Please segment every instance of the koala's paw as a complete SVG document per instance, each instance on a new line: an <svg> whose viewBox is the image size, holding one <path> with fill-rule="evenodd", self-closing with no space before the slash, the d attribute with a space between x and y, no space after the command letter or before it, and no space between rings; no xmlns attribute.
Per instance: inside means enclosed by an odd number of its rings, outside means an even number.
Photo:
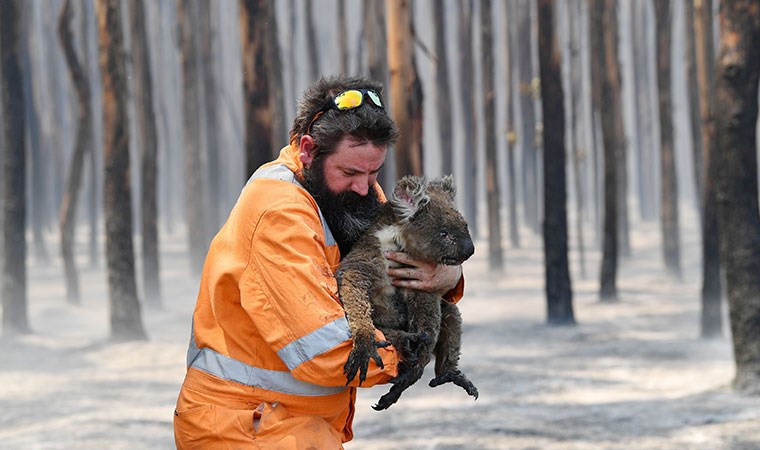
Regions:
<svg viewBox="0 0 760 450"><path fill-rule="evenodd" d="M432 338L425 332L418 333L404 333L400 340L392 344L395 346L400 353L403 361L410 365L415 364L425 352L429 352L433 342Z"/></svg>
<svg viewBox="0 0 760 450"><path fill-rule="evenodd" d="M377 350L379 348L385 348L391 344L386 341L381 341L375 340L373 336L368 338L354 337L354 345L347 361L344 366L344 372L346 375L347 381L346 385L352 382L356 376L357 372L359 373L360 386L366 379L370 359L374 360L377 366L383 368L384 364Z"/></svg>
<svg viewBox="0 0 760 450"><path fill-rule="evenodd" d="M475 386L460 370L453 370L444 373L436 377L430 381L429 386L434 387L450 382L464 389L468 395L473 396L476 400L479 395L478 389Z"/></svg>

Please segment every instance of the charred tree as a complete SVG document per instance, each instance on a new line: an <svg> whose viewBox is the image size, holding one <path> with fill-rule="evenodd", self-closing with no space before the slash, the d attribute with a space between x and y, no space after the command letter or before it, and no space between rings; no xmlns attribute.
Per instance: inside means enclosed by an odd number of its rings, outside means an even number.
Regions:
<svg viewBox="0 0 760 450"><path fill-rule="evenodd" d="M700 137L704 154L701 176L703 180L701 193L702 209L702 245L701 336L706 338L722 336L722 284L720 270L720 250L715 185L718 151L714 124L715 96L715 52L713 34L712 0L703 0L695 3L694 25L696 69L699 87L699 107L701 120Z"/></svg>
<svg viewBox="0 0 760 450"><path fill-rule="evenodd" d="M486 195L488 216L489 269L495 272L501 272L504 268L503 253L501 240L500 197L499 180L496 172L497 164L497 136L495 120L496 93L494 82L494 63L491 0L481 0L480 11L480 19L481 41L483 60L482 75L483 111L485 122L485 159Z"/></svg>
<svg viewBox="0 0 760 450"><path fill-rule="evenodd" d="M473 17L473 0L458 0L458 35L460 100L462 107L462 129L464 136L463 161L464 183L464 214L469 224L473 239L478 239L479 231L476 185L474 181L477 175L477 150L478 146L476 128L477 109L476 104L476 97L471 94L471 89L475 81L472 38Z"/></svg>
<svg viewBox="0 0 760 450"><path fill-rule="evenodd" d="M376 0L363 0L363 43L365 47L367 69L369 78L381 82L383 86L388 87L388 69L385 2ZM389 153L386 157L386 162L378 177L378 182L390 193L394 185L395 171L393 154Z"/></svg>
<svg viewBox="0 0 760 450"><path fill-rule="evenodd" d="M553 14L554 0L538 0L538 9L539 66L541 83L541 93L544 128L544 162L543 166L544 192L544 219L543 228L547 309L547 320L549 324L562 325L575 323L572 301L572 290L568 262L567 221L566 206L565 139L564 97L560 69L560 51L554 32Z"/></svg>
<svg viewBox="0 0 760 450"><path fill-rule="evenodd" d="M196 32L198 21L198 2L186 0L177 0L177 18L178 22L182 72L182 96L185 180L185 210L188 233L187 233L191 272L196 276L200 274L205 256L207 235L205 229L204 199L202 182L201 151L201 125L200 121L201 89L199 77L198 45Z"/></svg>
<svg viewBox="0 0 760 450"><path fill-rule="evenodd" d="M153 88L151 78L151 66L147 35L145 26L146 20L143 0L132 0L130 4L129 18L132 42L132 56L134 68L135 114L140 135L141 193L141 210L142 256L143 260L142 273L146 307L157 309L161 308L158 244L157 207L158 145L156 118L153 106Z"/></svg>
<svg viewBox="0 0 760 450"><path fill-rule="evenodd" d="M136 289L132 235L132 210L129 175L129 138L128 129L126 72L121 6L120 0L97 0L96 5L98 20L101 70L103 91L103 124L105 180L104 202L106 230L106 249L110 306L111 339L119 341L145 339L146 335L142 324L141 309Z"/></svg>
<svg viewBox="0 0 760 450"><path fill-rule="evenodd" d="M26 161L25 108L23 93L23 74L21 68L22 2L18 0L6 0L0 8L0 104L4 124L3 134L5 143L3 185L3 248L2 277L0 293L2 298L2 334L7 336L29 333L30 329L28 317L26 258L27 250L25 234L26 228Z"/></svg>
<svg viewBox="0 0 760 450"><path fill-rule="evenodd" d="M309 72L311 76L311 81L315 81L320 77L321 71L319 65L320 55L318 45L319 42L314 24L315 15L313 11L313 1L304 1L304 11L302 17L305 23L305 28L308 64ZM246 3L250 3L253 1L260 2L263 0L240 0ZM253 21L252 17L248 20ZM264 7L259 5L259 8ZM243 20L241 15L241 21Z"/></svg>
<svg viewBox="0 0 760 450"><path fill-rule="evenodd" d="M619 65L617 59L617 48L616 27L602 25L616 23L615 0L591 0L591 53L599 56L598 60L592 64L592 86L600 86L601 91L595 99L596 107L600 113L602 125L604 170L604 187L603 191L604 203L602 255L600 277L600 297L603 302L617 301L617 288L616 283L618 263L618 186L618 163L617 159L622 152L621 148L624 144L620 92Z"/></svg>
<svg viewBox="0 0 760 450"><path fill-rule="evenodd" d="M507 42L505 46L506 76L505 102L506 106L507 152L507 179L509 196L508 201L509 228L510 242L513 248L520 248L520 237L518 225L518 202L515 157L517 137L515 126L512 92L513 88L514 48L514 35L516 26L514 0L504 2L503 11L504 15L502 23L507 26Z"/></svg>
<svg viewBox="0 0 760 450"><path fill-rule="evenodd" d="M518 69L520 100L519 99L522 122L522 129L518 138L521 142L522 152L523 197L524 217L526 223L530 229L538 234L539 228L539 149L537 144L535 103L538 92L538 78L534 72L533 61L533 23L530 2L523 0L519 7L518 20Z"/></svg>
<svg viewBox="0 0 760 450"><path fill-rule="evenodd" d="M448 63L448 55L446 41L446 9L441 1L432 2L432 15L434 34L434 45L436 58L435 62L436 96L436 109L440 139L440 146L442 166L442 173L446 175L454 174L453 165L453 148L451 144L453 140L449 74Z"/></svg>
<svg viewBox="0 0 760 450"><path fill-rule="evenodd" d="M694 2L688 1L684 3L686 37L685 68L688 86L689 114L692 142L692 165L695 189L696 208L699 214L700 224L704 224L703 211L703 206L700 193L704 192L703 185L703 178L704 174L703 165L704 151L701 137L702 131L700 108L700 97L697 70L697 49L695 33L695 10L697 6ZM701 9L701 2L697 2L699 5Z"/></svg>
<svg viewBox="0 0 760 450"><path fill-rule="evenodd" d="M58 33L74 87L76 91L79 104L78 120L75 144L69 168L66 189L62 199L60 214L60 234L61 254L63 259L67 294L67 302L74 304L81 304L79 282L74 253L74 236L76 221L76 212L79 201L79 193L82 182L82 174L85 158L88 152L92 151L92 121L90 83L87 75L76 53L74 40L71 28L71 22L73 14L71 0L65 0L58 20Z"/></svg>
<svg viewBox="0 0 760 450"><path fill-rule="evenodd" d="M720 47L716 73L716 98L715 121L719 155L717 159L716 180L719 226L721 262L725 271L736 371L733 385L739 392L760 395L760 340L757 335L760 328L760 235L760 213L758 206L757 139L756 131L758 116L758 81L760 73L760 3L749 0L736 0L720 3Z"/></svg>
<svg viewBox="0 0 760 450"><path fill-rule="evenodd" d="M267 47L267 27L265 21L257 20L269 15L269 0L241 0L240 9L241 44L244 75L243 80L244 103L246 131L245 151L246 155L246 177L250 176L260 165L270 160L273 152L273 136L271 104L269 100L269 81Z"/></svg>
<svg viewBox="0 0 760 450"><path fill-rule="evenodd" d="M662 183L661 188L661 220L663 253L665 266L671 275L681 278L679 222L677 178L675 158L672 117L671 61L671 7L670 0L654 0L655 10L657 53L657 77L660 130L660 154Z"/></svg>
<svg viewBox="0 0 760 450"><path fill-rule="evenodd" d="M570 151L574 175L576 214L576 235L579 258L580 273L582 278L586 278L585 248L583 235L584 191L582 169L582 164L586 158L587 152L581 145L580 132L581 128L579 119L582 115L582 76L584 72L581 55L581 22L583 15L581 6L583 0L572 0L569 5L568 16L570 40L569 56L570 74L570 89L568 93L570 99L569 103L571 109L569 130L572 130L572 146Z"/></svg>
<svg viewBox="0 0 760 450"><path fill-rule="evenodd" d="M399 129L399 137L394 149L397 177L408 175L421 175L423 170L422 128L423 120L422 112L423 96L421 82L418 76L414 53L414 36L411 15L411 5L409 0L387 0L386 5L387 9L388 63L390 75L390 106L391 113Z"/></svg>
<svg viewBox="0 0 760 450"><path fill-rule="evenodd" d="M632 38L634 69L634 75L632 81L635 99L634 105L640 145L637 153L639 212L642 219L648 221L655 220L657 216L656 205L655 154L656 142L653 135L654 125L654 106L651 98L653 81L650 74L651 64L650 52L648 50L648 43L649 30L647 17L649 1L631 1L629 4L632 17Z"/></svg>

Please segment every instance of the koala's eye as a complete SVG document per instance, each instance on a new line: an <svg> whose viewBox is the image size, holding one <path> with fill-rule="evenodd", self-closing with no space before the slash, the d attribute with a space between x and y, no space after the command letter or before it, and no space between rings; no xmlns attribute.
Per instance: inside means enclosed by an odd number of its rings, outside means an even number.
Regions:
<svg viewBox="0 0 760 450"><path fill-rule="evenodd" d="M441 230L439 233L439 237L441 238L445 238L448 237L448 233L449 234L447 230Z"/></svg>

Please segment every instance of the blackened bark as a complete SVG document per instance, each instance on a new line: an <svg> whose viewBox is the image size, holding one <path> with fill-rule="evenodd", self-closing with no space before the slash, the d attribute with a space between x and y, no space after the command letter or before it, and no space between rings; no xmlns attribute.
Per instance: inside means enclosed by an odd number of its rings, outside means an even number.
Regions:
<svg viewBox="0 0 760 450"><path fill-rule="evenodd" d="M473 11L473 0L458 0L458 7L459 14L458 25L459 75L459 89L461 104L463 109L461 129L464 135L463 164L464 179L462 181L464 185L464 215L468 222L473 239L477 239L479 235L479 230L476 186L478 137L476 131L476 124L477 114L475 104L477 97L471 94L471 89L474 84L474 64L472 43Z"/></svg>
<svg viewBox="0 0 760 450"><path fill-rule="evenodd" d="M581 278L586 278L585 248L583 230L584 208L584 190L582 170L582 163L588 152L582 148L580 136L582 111L582 85L583 67L581 55L581 25L583 16L582 5L582 0L572 0L568 9L568 16L570 38L569 61L571 77L569 91L571 111L569 129L574 133L570 151L573 166L576 201L576 235Z"/></svg>
<svg viewBox="0 0 760 450"><path fill-rule="evenodd" d="M135 110L141 146L140 152L141 166L141 205L142 209L141 220L143 271L143 283L146 307L161 309L159 254L158 249L157 202L158 144L156 118L153 106L153 90L151 78L151 66L147 35L145 27L146 19L143 0L132 0L130 4L130 25L132 41L132 51L134 68Z"/></svg>
<svg viewBox="0 0 760 450"><path fill-rule="evenodd" d="M760 282L760 213L758 207L758 186L756 129L758 116L758 82L760 71L760 5L757 1L736 0L720 3L720 49L717 63L715 124L718 144L717 177L716 181L721 255L721 262L725 270L736 371L734 385L737 390L751 394L760 394Z"/></svg>
<svg viewBox="0 0 760 450"><path fill-rule="evenodd" d="M435 65L436 93L438 128L439 128L442 171L444 175L454 174L453 163L453 141L452 118L448 61L448 55L446 41L446 10L442 1L432 2L432 14L434 34L434 45L436 58Z"/></svg>
<svg viewBox="0 0 760 450"><path fill-rule="evenodd" d="M23 75L21 69L22 2L18 0L6 0L0 8L0 84L0 105L2 111L6 149L4 157L3 192L4 197L3 226L3 251L1 291L2 303L2 335L13 335L29 333L30 329L28 317L26 261L27 248L25 236L26 224L26 178L26 161L25 110L23 91Z"/></svg>
<svg viewBox="0 0 760 450"><path fill-rule="evenodd" d="M183 108L183 119L185 182L185 211L188 230L188 247L190 255L190 269L197 277L201 271L205 256L207 237L205 229L204 198L203 194L201 158L201 129L200 118L201 90L199 78L198 44L196 39L198 19L197 2L186 0L177 0L177 15L181 55L183 91L182 98Z"/></svg>
<svg viewBox="0 0 760 450"><path fill-rule="evenodd" d="M129 173L129 138L128 129L126 72L121 7L121 0L97 0L96 4L99 28L100 62L103 91L103 125L105 180L104 201L105 207L106 249L110 305L111 338L118 341L144 339L146 335L143 327L135 280L134 255L132 236L132 209Z"/></svg>
<svg viewBox="0 0 760 450"><path fill-rule="evenodd" d="M272 113L268 94L269 90L269 81L267 47L268 32L266 22L258 19L269 16L269 9L270 5L268 0L241 0L240 5L241 46L244 75L243 83L246 135L245 147L246 157L246 177L250 176L260 165L270 160L273 152Z"/></svg>
<svg viewBox="0 0 760 450"><path fill-rule="evenodd" d="M669 273L677 278L681 278L679 222L677 178L675 159L672 118L671 61L671 9L670 0L654 0L655 10L657 53L657 80L660 126L662 191L661 192L661 219L663 252L665 266Z"/></svg>
<svg viewBox="0 0 760 450"><path fill-rule="evenodd" d="M71 0L65 0L59 17L58 28L58 33L72 80L77 94L79 105L78 122L73 154L70 163L67 181L67 187L62 199L60 214L60 235L61 253L63 258L68 302L74 304L81 304L80 291L77 270L74 255L74 234L76 222L76 213L82 181L82 174L85 158L88 152L92 151L91 98L89 79L76 53L71 24L73 13Z"/></svg>
<svg viewBox="0 0 760 450"><path fill-rule="evenodd" d="M497 166L497 140L495 120L495 115L496 94L494 82L494 63L491 0L482 0L480 7L481 44L483 57L482 64L482 85L485 126L485 159L486 195L488 216L489 269L495 272L501 272L504 268L504 262L501 239L500 200L499 179L496 172Z"/></svg>
<svg viewBox="0 0 760 450"><path fill-rule="evenodd" d="M719 239L715 185L718 150L714 126L715 90L714 70L715 52L713 34L712 0L703 0L695 3L694 25L695 43L695 62L700 94L699 99L699 108L701 120L700 137L704 154L701 176L703 180L701 195L702 207L702 247L701 336L706 338L722 336L722 286L720 270L720 262Z"/></svg>
<svg viewBox="0 0 760 450"><path fill-rule="evenodd" d="M388 16L388 60L390 75L390 83L391 113L399 129L399 137L394 149L397 177L408 175L421 175L423 170L422 139L422 116L423 94L417 71L414 54L413 24L411 17L411 5L408 0L390 0L386 3Z"/></svg>
<svg viewBox="0 0 760 450"><path fill-rule="evenodd" d="M602 124L604 164L604 185L603 252L600 276L600 297L602 301L617 301L618 231L618 166L617 159L622 152L620 148L624 145L623 140L622 111L620 96L620 82L618 69L616 27L602 25L616 23L615 1L611 0L592 0L591 25L592 54L600 55L599 60L592 68L592 86L601 86L601 94L597 99Z"/></svg>
<svg viewBox="0 0 760 450"><path fill-rule="evenodd" d="M543 168L544 190L544 221L543 225L547 306L547 323L561 325L575 323L572 301L572 291L568 263L567 222L566 205L565 136L564 99L560 69L560 56L559 47L554 33L553 14L554 4L553 0L538 0L538 33L542 107L544 124L544 161Z"/></svg>
<svg viewBox="0 0 760 450"><path fill-rule="evenodd" d="M518 137L522 145L523 177L523 195L524 217L526 223L530 229L538 233L539 227L538 169L539 151L536 141L536 118L535 105L538 81L533 66L533 24L530 3L523 1L519 8L518 41L518 69L520 100L520 108L522 120L522 130Z"/></svg>
<svg viewBox="0 0 760 450"><path fill-rule="evenodd" d="M514 40L515 42L516 17L514 0L504 1L503 9L504 13L503 23L507 26L507 37L508 41L505 47L506 72L505 93L507 136L507 178L509 197L508 201L509 227L510 242L513 248L520 248L520 237L518 223L518 201L515 159L517 136L515 125L512 94L513 90L513 75L515 49Z"/></svg>

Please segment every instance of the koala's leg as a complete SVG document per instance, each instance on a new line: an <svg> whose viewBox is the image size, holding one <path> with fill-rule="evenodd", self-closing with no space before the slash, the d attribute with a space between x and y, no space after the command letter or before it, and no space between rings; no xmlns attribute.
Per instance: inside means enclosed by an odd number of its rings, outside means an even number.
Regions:
<svg viewBox="0 0 760 450"><path fill-rule="evenodd" d="M370 358L374 360L379 367L383 367L382 359L377 352L377 348L389 346L388 341L375 341L375 329L372 319L372 306L370 300L373 280L366 270L357 270L357 268L341 269L338 275L339 289L339 295L345 311L353 341L353 348L343 369L346 376L348 385L359 372L360 385L365 381Z"/></svg>
<svg viewBox="0 0 760 450"><path fill-rule="evenodd" d="M462 321L460 312L456 305L441 301L441 328L435 348L435 372L436 376L429 384L432 388L450 381L461 387L470 395L478 399L478 390L474 385L458 368L461 347Z"/></svg>
<svg viewBox="0 0 760 450"><path fill-rule="evenodd" d="M402 360L399 366L399 375L392 381L393 385L388 393L382 396L373 408L377 410L387 409L398 400L403 392L421 378L425 367L432 357L435 342L438 337L441 320L440 297L436 295L419 291L406 291L404 294L406 302L408 315L408 332L406 337L415 336L414 349L408 342L406 349L403 342L398 343L402 356ZM393 339L399 338L403 339L404 335L396 334ZM411 355L404 359L403 354Z"/></svg>

